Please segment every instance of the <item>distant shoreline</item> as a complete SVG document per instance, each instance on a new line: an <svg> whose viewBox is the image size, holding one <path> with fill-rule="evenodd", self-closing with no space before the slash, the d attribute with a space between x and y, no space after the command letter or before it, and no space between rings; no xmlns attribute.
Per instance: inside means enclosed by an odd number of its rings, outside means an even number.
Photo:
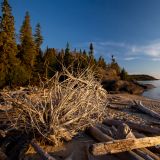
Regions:
<svg viewBox="0 0 160 160"><path fill-rule="evenodd" d="M147 81L160 80L152 76L143 74L135 74L133 75L128 75L130 80L143 81Z"/></svg>

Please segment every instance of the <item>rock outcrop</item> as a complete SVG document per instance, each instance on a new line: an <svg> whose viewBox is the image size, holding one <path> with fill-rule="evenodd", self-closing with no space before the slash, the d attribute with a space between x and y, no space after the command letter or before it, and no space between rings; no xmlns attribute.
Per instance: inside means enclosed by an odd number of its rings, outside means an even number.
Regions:
<svg viewBox="0 0 160 160"><path fill-rule="evenodd" d="M104 87L108 92L113 93L119 93L126 92L132 94L141 94L143 93L145 89L144 86L140 85L137 83L135 83L131 81L115 80L106 80L102 81L103 88Z"/></svg>

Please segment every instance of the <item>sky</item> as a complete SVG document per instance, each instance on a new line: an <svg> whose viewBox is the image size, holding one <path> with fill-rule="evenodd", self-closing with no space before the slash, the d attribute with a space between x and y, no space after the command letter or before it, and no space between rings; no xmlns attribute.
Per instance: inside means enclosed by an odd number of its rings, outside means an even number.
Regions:
<svg viewBox="0 0 160 160"><path fill-rule="evenodd" d="M31 18L32 29L34 30L35 26L38 22L41 24L44 41L42 48L53 47L58 49L65 48L67 42L69 42L72 50L75 48L88 50L88 45L92 42L94 46L94 52L96 57L103 56L107 62L110 62L111 55L114 55L120 66L125 68L130 74L150 74L160 79L160 0L20 0L8 0L12 8L12 12L15 18L15 24L17 33L18 33L22 24L26 11L29 11Z"/></svg>

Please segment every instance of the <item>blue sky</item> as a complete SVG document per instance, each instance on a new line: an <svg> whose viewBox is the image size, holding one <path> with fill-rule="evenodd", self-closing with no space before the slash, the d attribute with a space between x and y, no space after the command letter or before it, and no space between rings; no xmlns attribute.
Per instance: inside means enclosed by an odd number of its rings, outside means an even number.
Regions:
<svg viewBox="0 0 160 160"><path fill-rule="evenodd" d="M44 42L42 47L44 50L48 44L48 46L60 49L65 47L67 40L70 44L72 49L77 48L88 49L89 42L93 42L95 50L96 57L102 55L108 63L112 54L114 55L121 66L126 68L129 73L141 73L150 74L160 78L160 0L20 0L8 0L12 7L17 33L18 33L26 11L29 11L33 30L37 22L40 22L42 29L42 33L44 37Z"/></svg>

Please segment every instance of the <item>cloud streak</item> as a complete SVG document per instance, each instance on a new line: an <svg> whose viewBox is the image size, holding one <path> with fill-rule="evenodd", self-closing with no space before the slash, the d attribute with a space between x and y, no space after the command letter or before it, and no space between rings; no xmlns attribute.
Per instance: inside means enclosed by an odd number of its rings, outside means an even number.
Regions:
<svg viewBox="0 0 160 160"><path fill-rule="evenodd" d="M160 59L160 40L159 40L148 43L149 44L139 45L129 44L121 42L112 42L108 41L104 42L93 42L96 54L99 55L103 55L104 57L108 57L112 54L121 59L123 58L123 59L127 61L131 60L142 59L149 59L155 61L159 61Z"/></svg>
<svg viewBox="0 0 160 160"><path fill-rule="evenodd" d="M138 57L125 57L124 60L126 61L130 61L138 59L141 59Z"/></svg>

